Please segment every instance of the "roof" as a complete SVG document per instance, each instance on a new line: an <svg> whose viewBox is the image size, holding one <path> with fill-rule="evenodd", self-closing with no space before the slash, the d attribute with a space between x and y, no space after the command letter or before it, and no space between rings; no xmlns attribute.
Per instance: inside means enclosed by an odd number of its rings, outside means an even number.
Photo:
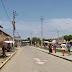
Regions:
<svg viewBox="0 0 72 72"><path fill-rule="evenodd" d="M59 38L53 38L55 39L59 39L64 37L57 37Z"/></svg>
<svg viewBox="0 0 72 72"><path fill-rule="evenodd" d="M10 36L11 37L10 35L1 30L0 31L1 32L3 32L6 36Z"/></svg>
<svg viewBox="0 0 72 72"><path fill-rule="evenodd" d="M10 35L6 33L1 30L0 31L0 41L2 41L9 40L9 39L12 40L13 39ZM2 33L3 33L3 34L2 35ZM8 38L8 37L9 37L10 38Z"/></svg>
<svg viewBox="0 0 72 72"><path fill-rule="evenodd" d="M1 26L0 24L0 28L4 28Z"/></svg>

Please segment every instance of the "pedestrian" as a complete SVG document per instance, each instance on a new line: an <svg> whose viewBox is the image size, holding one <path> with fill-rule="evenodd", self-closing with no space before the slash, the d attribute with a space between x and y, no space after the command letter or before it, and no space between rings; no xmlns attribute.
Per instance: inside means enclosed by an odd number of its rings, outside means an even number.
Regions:
<svg viewBox="0 0 72 72"><path fill-rule="evenodd" d="M55 51L56 54L56 49L57 45L55 44L54 43L53 47Z"/></svg>
<svg viewBox="0 0 72 72"><path fill-rule="evenodd" d="M65 47L62 47L62 52L64 57L65 51Z"/></svg>
<svg viewBox="0 0 72 72"><path fill-rule="evenodd" d="M5 50L5 44L2 48L2 52L4 57L6 57Z"/></svg>
<svg viewBox="0 0 72 72"><path fill-rule="evenodd" d="M67 43L68 55L71 55L70 50L71 46L69 42Z"/></svg>
<svg viewBox="0 0 72 72"><path fill-rule="evenodd" d="M52 44L49 44L49 53L52 53Z"/></svg>

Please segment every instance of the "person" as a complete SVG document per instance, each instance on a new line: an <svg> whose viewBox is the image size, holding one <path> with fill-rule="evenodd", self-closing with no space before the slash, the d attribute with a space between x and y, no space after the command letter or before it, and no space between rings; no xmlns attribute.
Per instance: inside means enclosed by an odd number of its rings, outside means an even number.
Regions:
<svg viewBox="0 0 72 72"><path fill-rule="evenodd" d="M66 47L62 46L62 51L64 57L65 52L65 48Z"/></svg>
<svg viewBox="0 0 72 72"><path fill-rule="evenodd" d="M2 49L3 56L6 57L5 50L5 46L3 46Z"/></svg>
<svg viewBox="0 0 72 72"><path fill-rule="evenodd" d="M56 54L56 44L54 44L53 47L55 51Z"/></svg>
<svg viewBox="0 0 72 72"><path fill-rule="evenodd" d="M52 46L53 45L49 44L49 53L52 53Z"/></svg>
<svg viewBox="0 0 72 72"><path fill-rule="evenodd" d="M7 52L10 52L11 47L10 44L10 42L7 47Z"/></svg>
<svg viewBox="0 0 72 72"><path fill-rule="evenodd" d="M68 55L71 55L70 50L71 46L69 42L67 45L68 53Z"/></svg>

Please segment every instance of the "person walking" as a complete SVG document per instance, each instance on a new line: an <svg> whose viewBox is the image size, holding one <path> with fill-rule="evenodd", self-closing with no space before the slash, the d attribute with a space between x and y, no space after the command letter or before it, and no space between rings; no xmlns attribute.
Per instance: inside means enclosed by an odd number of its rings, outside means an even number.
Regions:
<svg viewBox="0 0 72 72"><path fill-rule="evenodd" d="M49 53L52 53L52 44L49 44Z"/></svg>
<svg viewBox="0 0 72 72"><path fill-rule="evenodd" d="M2 52L4 57L6 57L5 50L5 44L2 48Z"/></svg>
<svg viewBox="0 0 72 72"><path fill-rule="evenodd" d="M65 47L62 47L62 52L64 57L65 51Z"/></svg>
<svg viewBox="0 0 72 72"><path fill-rule="evenodd" d="M58 45L54 44L53 47L55 51L56 54L56 46Z"/></svg>
<svg viewBox="0 0 72 72"><path fill-rule="evenodd" d="M68 55L71 55L70 51L71 45L69 42L67 45L68 53Z"/></svg>

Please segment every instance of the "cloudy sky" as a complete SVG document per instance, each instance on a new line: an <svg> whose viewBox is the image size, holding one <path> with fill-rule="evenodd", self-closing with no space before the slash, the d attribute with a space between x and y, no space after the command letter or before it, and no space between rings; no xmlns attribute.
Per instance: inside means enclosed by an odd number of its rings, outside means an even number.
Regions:
<svg viewBox="0 0 72 72"><path fill-rule="evenodd" d="M57 31L59 31L59 36L67 35L72 34L72 0L2 0L2 1L0 0L0 26L1 24L4 28L0 30L2 30L7 33L11 35L12 36L13 31L13 27L11 22L13 19L13 10L15 10L18 14L15 19L16 23L15 25L16 27L15 35L17 35L19 33L22 37L22 39L24 39L28 37L31 37L31 33L32 33L32 37L41 37L41 22L40 17L42 16L44 17L43 24L43 37L46 38L54 38L58 37Z"/></svg>

